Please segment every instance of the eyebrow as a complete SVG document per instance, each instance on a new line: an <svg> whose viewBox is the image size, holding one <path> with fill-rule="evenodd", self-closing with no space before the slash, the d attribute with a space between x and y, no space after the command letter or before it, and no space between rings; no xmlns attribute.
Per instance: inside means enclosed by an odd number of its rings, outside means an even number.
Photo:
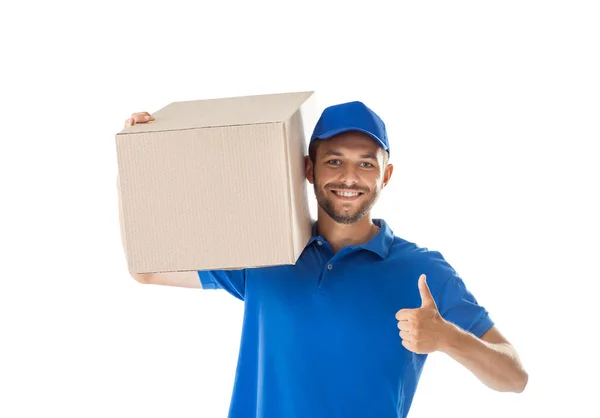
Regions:
<svg viewBox="0 0 600 418"><path fill-rule="evenodd" d="M324 157L330 156L334 156L343 157L343 154L339 152L333 151L327 151L324 155ZM371 153L367 153L360 156L360 158L365 159L370 159L377 160L377 158L375 154Z"/></svg>

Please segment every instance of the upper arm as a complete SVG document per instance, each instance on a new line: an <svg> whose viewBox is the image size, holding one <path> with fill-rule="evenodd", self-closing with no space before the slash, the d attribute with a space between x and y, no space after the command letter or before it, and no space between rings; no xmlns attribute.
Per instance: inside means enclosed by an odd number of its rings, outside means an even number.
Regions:
<svg viewBox="0 0 600 418"><path fill-rule="evenodd" d="M133 278L139 282L145 284L151 284L189 288L223 289L240 300L244 300L245 296L246 269L239 269L237 270L217 270L195 271L152 273L142 274L130 273Z"/></svg>
<svg viewBox="0 0 600 418"><path fill-rule="evenodd" d="M145 284L152 284L170 286L189 288L202 288L201 283L199 279L197 271L185 271L181 272L148 273L143 274L131 273L132 277L139 282Z"/></svg>
<svg viewBox="0 0 600 418"><path fill-rule="evenodd" d="M427 267L431 276L432 282L436 286L431 288L435 300L440 314L444 319L455 324L461 328L471 333L480 338L485 333L493 327L494 323L485 308L481 306L454 269L443 257L438 251L430 251ZM427 279L431 279L428 274Z"/></svg>
<svg viewBox="0 0 600 418"><path fill-rule="evenodd" d="M484 334L494 326L494 322L490 317L488 311L482 306L478 302L474 296L467 288L463 280L456 275L452 275L447 281L437 296L439 313L442 317L480 338Z"/></svg>

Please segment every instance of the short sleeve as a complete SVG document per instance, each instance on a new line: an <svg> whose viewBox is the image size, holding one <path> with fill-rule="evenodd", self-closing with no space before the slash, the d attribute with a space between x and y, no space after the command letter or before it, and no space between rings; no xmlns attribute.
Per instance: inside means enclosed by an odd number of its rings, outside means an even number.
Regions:
<svg viewBox="0 0 600 418"><path fill-rule="evenodd" d="M238 270L202 270L198 271L199 278L203 289L223 289L235 297L243 301L245 297L246 271L245 269L240 269Z"/></svg>
<svg viewBox="0 0 600 418"><path fill-rule="evenodd" d="M467 288L462 279L456 275L452 275L448 280L436 298L439 312L444 319L455 324L478 337L480 337L494 325L486 309L478 304L477 300Z"/></svg>
<svg viewBox="0 0 600 418"><path fill-rule="evenodd" d="M444 319L475 335L475 336L480 337L494 325L487 311L483 306L479 305L475 297L467 288L464 282L458 275L454 269L443 257L438 251L430 251L429 254L428 266L436 279L435 288L431 287L432 293L436 302L438 310Z"/></svg>

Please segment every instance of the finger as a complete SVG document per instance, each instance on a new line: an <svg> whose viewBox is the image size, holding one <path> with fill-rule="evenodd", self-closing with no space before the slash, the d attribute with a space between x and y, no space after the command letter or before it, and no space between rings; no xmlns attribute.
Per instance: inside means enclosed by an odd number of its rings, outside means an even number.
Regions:
<svg viewBox="0 0 600 418"><path fill-rule="evenodd" d="M410 320L413 316L413 314L414 314L412 309L402 309L397 312L395 316L398 321L406 321Z"/></svg>
<svg viewBox="0 0 600 418"><path fill-rule="evenodd" d="M130 116L135 120L136 123L145 123L151 121L155 119L150 113L146 112L136 112L138 113L134 113Z"/></svg>
<svg viewBox="0 0 600 418"><path fill-rule="evenodd" d="M436 307L435 302L426 281L426 275L422 274L419 278L418 283L419 290L422 302L421 307Z"/></svg>
<svg viewBox="0 0 600 418"><path fill-rule="evenodd" d="M129 118L125 120L124 126L127 127L131 126L135 124L135 120L133 118Z"/></svg>
<svg viewBox="0 0 600 418"><path fill-rule="evenodd" d="M412 352L415 352L415 348L412 343L408 342L404 340L402 340L402 345L408 350Z"/></svg>
<svg viewBox="0 0 600 418"><path fill-rule="evenodd" d="M406 331L400 331L400 333L399 334L403 341L405 341L409 343L412 343L412 336Z"/></svg>
<svg viewBox="0 0 600 418"><path fill-rule="evenodd" d="M406 331L410 331L411 326L409 322L407 321L399 321L397 325L397 327L401 330Z"/></svg>

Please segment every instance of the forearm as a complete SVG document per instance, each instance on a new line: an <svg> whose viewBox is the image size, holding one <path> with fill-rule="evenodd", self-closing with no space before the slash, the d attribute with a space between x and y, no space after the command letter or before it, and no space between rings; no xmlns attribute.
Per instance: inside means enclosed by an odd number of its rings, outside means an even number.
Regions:
<svg viewBox="0 0 600 418"><path fill-rule="evenodd" d="M522 366L515 350L510 344L500 343L491 343L483 340L461 329L452 323L448 323L448 332L445 344L441 351L445 353L468 369L481 381L492 389L503 392L522 392L527 384L528 376Z"/></svg>

